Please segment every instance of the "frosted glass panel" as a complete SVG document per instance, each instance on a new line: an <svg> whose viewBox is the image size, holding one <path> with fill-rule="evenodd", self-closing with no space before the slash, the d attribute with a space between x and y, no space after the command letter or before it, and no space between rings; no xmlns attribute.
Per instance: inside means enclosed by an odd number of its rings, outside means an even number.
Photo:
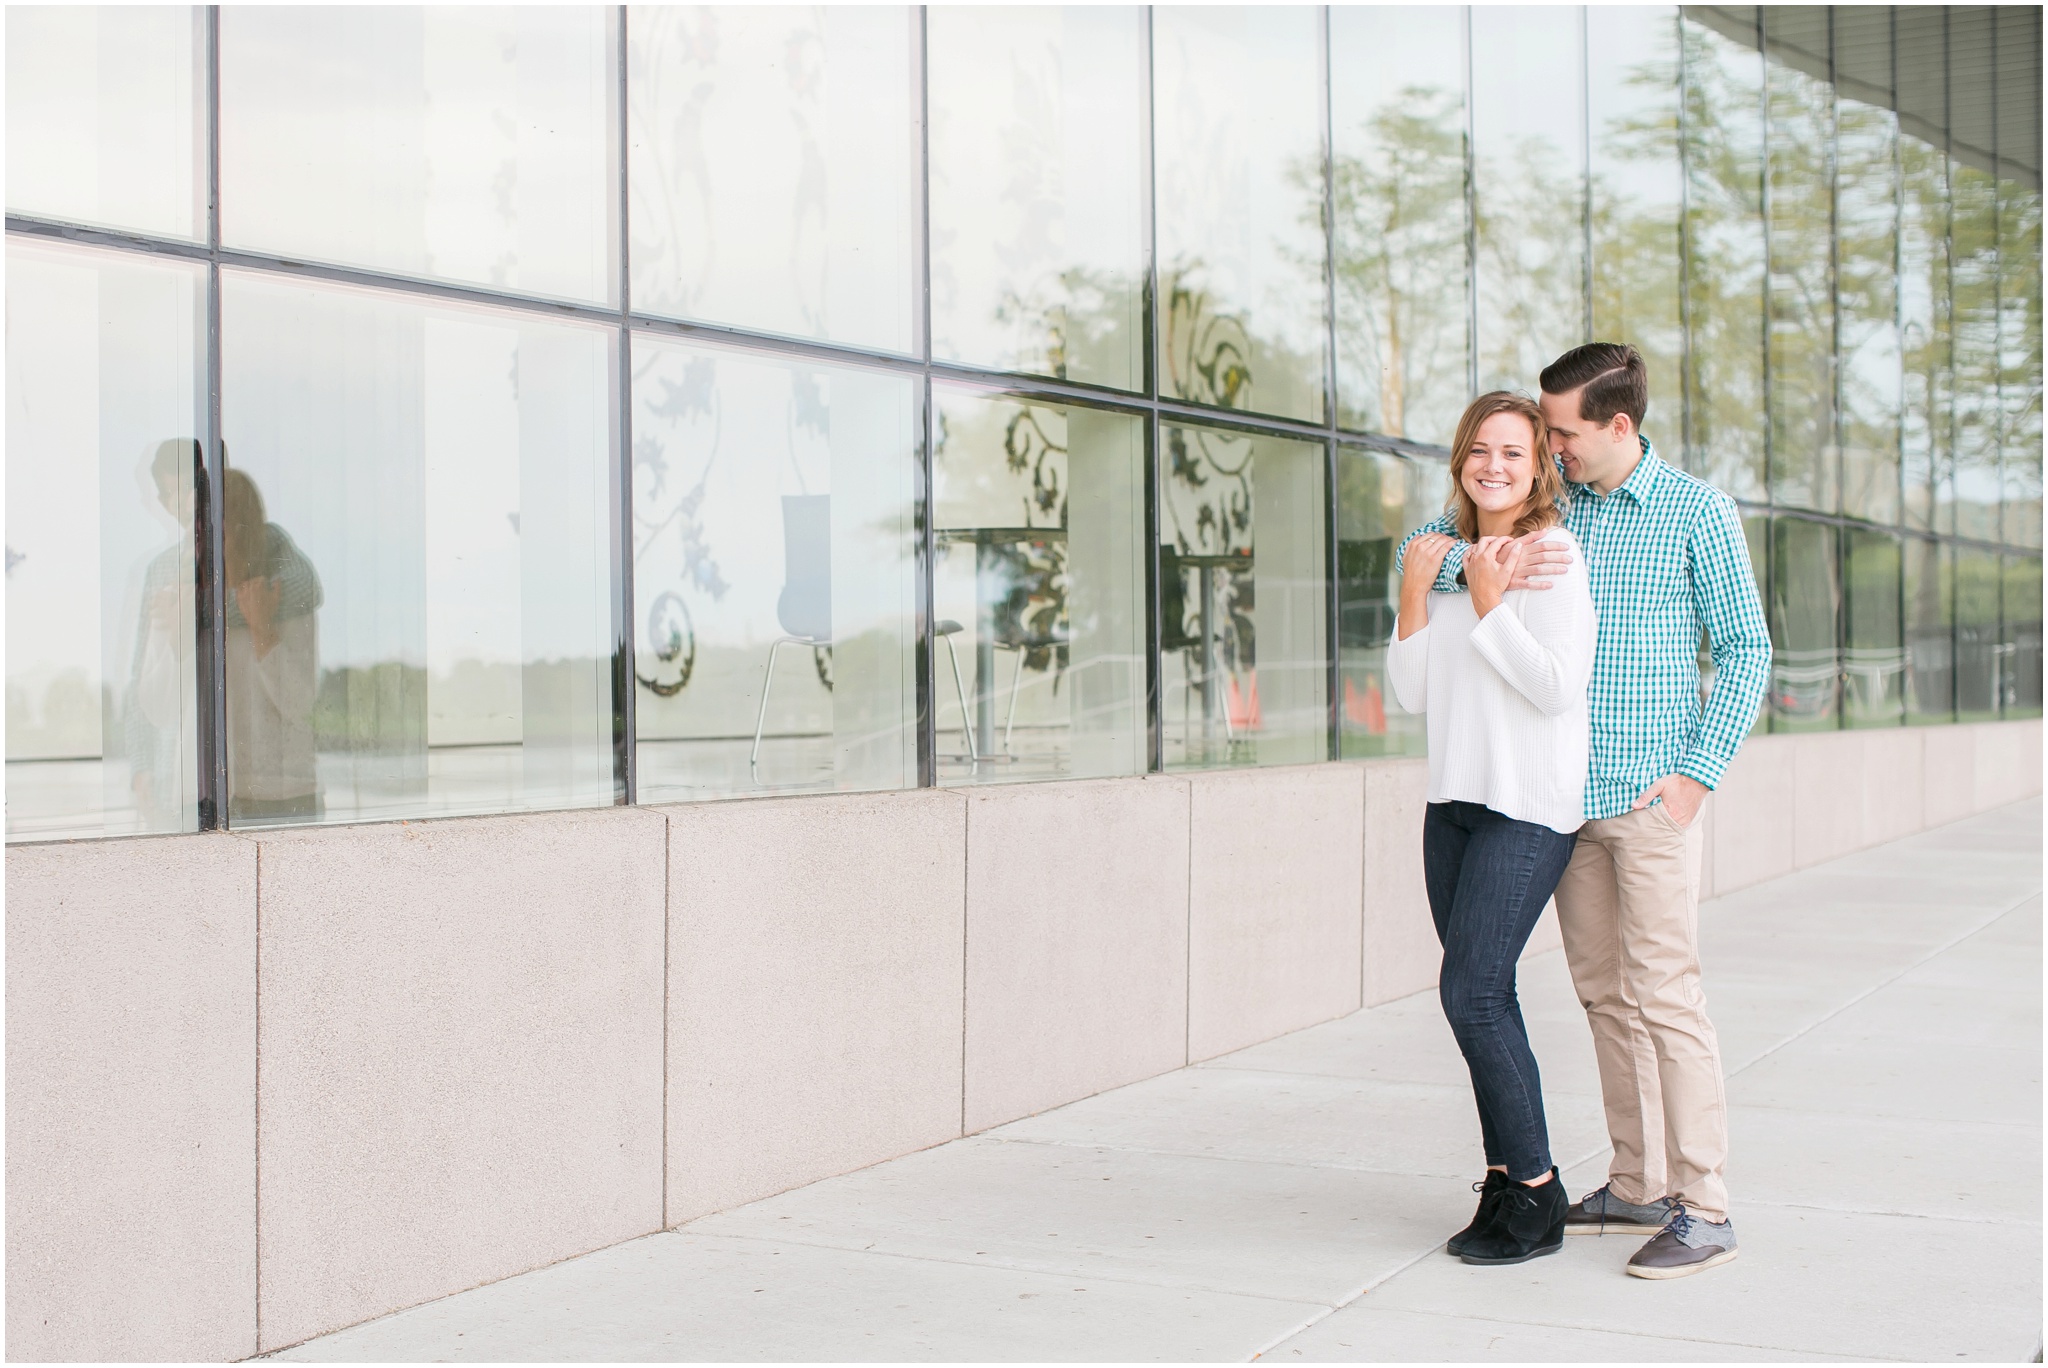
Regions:
<svg viewBox="0 0 2048 1368"><path fill-rule="evenodd" d="M1160 305L1160 390L1170 397L1315 421L1322 420L1326 334L1318 14L1306 6L1155 8L1153 57Z"/></svg>
<svg viewBox="0 0 2048 1368"><path fill-rule="evenodd" d="M1584 104L1578 95L1585 78L1581 9L1555 6L1487 7L1471 9L1471 38L1478 390L1513 389L1534 393L1540 371L1564 351L1587 340Z"/></svg>
<svg viewBox="0 0 2048 1368"><path fill-rule="evenodd" d="M938 7L929 9L933 350L942 359L1135 390L1143 382L1143 285L1146 243L1144 20L1135 7Z"/></svg>
<svg viewBox="0 0 2048 1368"><path fill-rule="evenodd" d="M224 430L229 468L224 500L230 822L239 826L608 804L614 799L609 482L612 334L604 330L347 289L314 288L231 272L224 277Z"/></svg>
<svg viewBox="0 0 2048 1368"><path fill-rule="evenodd" d="M13 6L6 9L7 209L12 212L195 241L206 235L204 39L200 11L184 6Z"/></svg>
<svg viewBox="0 0 2048 1368"><path fill-rule="evenodd" d="M649 6L629 12L633 305L639 311L900 352L914 350L914 272L919 138L915 112L914 11L904 7Z"/></svg>
<svg viewBox="0 0 2048 1368"><path fill-rule="evenodd" d="M221 16L222 235L230 246L525 293L607 303L614 298L617 218L615 118L617 57L613 10L594 7L230 6Z"/></svg>
<svg viewBox="0 0 2048 1368"><path fill-rule="evenodd" d="M1336 263L1337 378L1341 424L1419 441L1447 443L1468 396L1469 366L1463 12L1455 7L1339 6L1330 9Z"/></svg>
<svg viewBox="0 0 2048 1368"><path fill-rule="evenodd" d="M799 365L640 337L634 349L634 561L639 795L645 802L775 790L900 788L916 783L914 494L920 413L916 386L904 377L862 370Z"/></svg>
<svg viewBox="0 0 2048 1368"><path fill-rule="evenodd" d="M195 664L194 495L203 430L204 274L195 266L10 240L7 253L6 600L6 805L9 840L195 830L198 825Z"/></svg>

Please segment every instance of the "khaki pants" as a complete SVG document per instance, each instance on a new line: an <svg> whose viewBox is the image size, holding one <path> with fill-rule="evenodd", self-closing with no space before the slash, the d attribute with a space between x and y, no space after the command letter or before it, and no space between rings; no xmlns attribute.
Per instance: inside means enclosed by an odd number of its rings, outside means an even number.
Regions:
<svg viewBox="0 0 2048 1368"><path fill-rule="evenodd" d="M1661 804L1585 824L1555 895L1569 968L1593 1033L1613 1153L1610 1188L1622 1200L1640 1204L1668 1195L1710 1222L1726 1221L1727 1107L1717 1036L1705 1010L1698 953L1697 909L1702 843L1700 820L1682 830Z"/></svg>

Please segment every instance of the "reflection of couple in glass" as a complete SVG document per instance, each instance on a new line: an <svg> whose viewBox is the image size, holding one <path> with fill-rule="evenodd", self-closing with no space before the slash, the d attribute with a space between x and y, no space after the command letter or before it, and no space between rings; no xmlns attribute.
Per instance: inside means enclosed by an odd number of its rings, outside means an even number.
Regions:
<svg viewBox="0 0 2048 1368"><path fill-rule="evenodd" d="M1465 411L1453 443L1447 510L1403 542L1401 607L1387 666L1403 708L1428 714L1429 790L1423 837L1426 894L1444 951L1439 994L1473 1080L1487 1164L1475 1218L1446 1245L1468 1264L1512 1264L1559 1251L1565 1234L1649 1233L1625 1271L1643 1278L1678 1278L1729 1262L1737 1254L1723 1173L1727 1150L1725 1087L1715 1031L1703 1008L1696 915L1702 844L1699 810L1751 728L1770 670L1770 644L1736 507L1725 494L1665 463L1639 431L1649 400L1644 364L1634 347L1595 342L1566 353L1541 373L1541 402L1503 391L1482 396ZM1608 1182L1572 1204L1550 1155L1539 1075L1518 1005L1515 964L1554 890L1568 966L1592 1031L1613 1151ZM1698 644L1707 639L1715 666L1713 689L1702 705Z"/></svg>
<svg viewBox="0 0 2048 1368"><path fill-rule="evenodd" d="M313 565L282 528L269 521L257 483L241 470L229 469L225 473L222 508L230 821L260 822L310 819L319 816L313 715L318 683L317 612L324 596ZM185 786L181 769L187 648L183 605L193 553L198 444L187 438L160 443L149 466L157 498L184 530L179 542L157 555L146 571L133 661L127 738L137 800L148 826L164 825L161 808L176 805Z"/></svg>

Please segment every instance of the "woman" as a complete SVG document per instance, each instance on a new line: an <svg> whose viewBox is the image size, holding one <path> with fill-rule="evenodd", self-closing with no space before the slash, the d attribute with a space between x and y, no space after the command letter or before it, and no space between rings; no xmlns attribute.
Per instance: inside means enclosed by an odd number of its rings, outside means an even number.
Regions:
<svg viewBox="0 0 2048 1368"><path fill-rule="evenodd" d="M1423 849L1427 891L1443 954L1439 996L1472 1076L1488 1167L1474 1221L1450 1240L1446 1249L1471 1264L1514 1264L1561 1248L1568 1198L1549 1154L1540 1080L1516 998L1516 962L1570 858L1580 824L1588 754L1587 687L1594 655L1595 618L1582 555L1561 522L1562 480L1538 405L1518 393L1492 392L1472 402L1455 431L1448 505L1464 542L1467 594L1431 591L1454 539L1434 534L1418 537L1406 549L1396 636L1387 666L1400 707L1427 716L1430 779ZM1572 548L1571 568L1546 590L1508 590L1530 535Z"/></svg>

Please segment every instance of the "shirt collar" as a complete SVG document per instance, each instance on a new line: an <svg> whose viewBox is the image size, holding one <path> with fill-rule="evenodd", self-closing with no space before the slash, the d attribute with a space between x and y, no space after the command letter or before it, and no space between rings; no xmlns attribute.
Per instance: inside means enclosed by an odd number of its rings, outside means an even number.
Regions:
<svg viewBox="0 0 2048 1368"><path fill-rule="evenodd" d="M1642 456L1632 473L1613 493L1618 494L1626 493L1638 506L1647 504L1665 468L1665 464L1657 454L1653 445L1647 437L1639 434ZM1574 486L1574 492L1599 497L1589 484Z"/></svg>

